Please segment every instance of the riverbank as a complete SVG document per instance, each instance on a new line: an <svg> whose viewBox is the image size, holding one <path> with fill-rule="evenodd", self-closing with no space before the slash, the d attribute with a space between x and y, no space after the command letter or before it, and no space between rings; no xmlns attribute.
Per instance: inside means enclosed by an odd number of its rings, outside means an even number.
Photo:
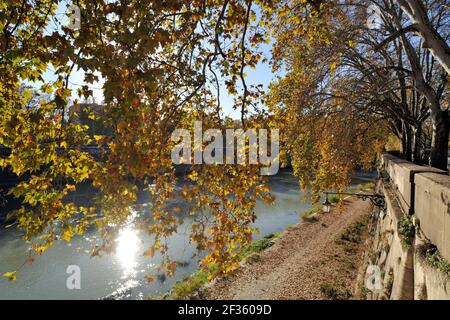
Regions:
<svg viewBox="0 0 450 320"><path fill-rule="evenodd" d="M149 206L144 199L135 221L124 228L123 236L117 236L117 250L101 257L91 257L92 246L100 239L96 230L91 230L83 237L75 237L69 245L65 241L57 242L41 257L37 257L32 265L27 264L21 269L16 281L9 283L5 277L0 277L0 299L101 299L105 298L122 299L143 299L147 297L165 297L177 283L198 273L198 260L203 256L197 252L195 245L190 242L189 230L195 216L187 217L174 236L168 240L172 259L178 263L177 274L173 277L167 277L157 268L160 261L159 255L151 259L142 255L154 240L137 227L141 218L150 215ZM250 246L257 250L263 249L271 243L272 239L263 239L264 236L271 235L276 236L290 226L297 224L300 219L299 213L309 211L311 207L306 194L298 188L298 178L288 171L284 171L268 179L276 200L272 206L258 200L255 208L256 220L253 226L261 231L255 238L255 243ZM29 244L21 239L22 233L14 227L6 228L0 226L0 271L17 270L28 257ZM67 276L67 266L77 264L82 271L82 288L78 290L67 290L66 284ZM351 189L357 191L374 179L374 173L358 172L352 182ZM207 281L207 275L202 274L198 277L193 277L194 286L189 285L182 290L187 293L189 289ZM90 195L87 190L77 190L76 200L84 201ZM157 277L152 283L148 283L146 276L150 273ZM0 216L6 211L9 207L0 207ZM194 253L199 254L192 260ZM253 250L249 249L244 255Z"/></svg>
<svg viewBox="0 0 450 320"><path fill-rule="evenodd" d="M356 288L359 269L362 263L365 239L367 238L367 222L369 214L370 203L352 199L341 208L335 207L329 214L318 214L318 219L310 219L310 222L303 222L289 228L273 241L273 245L261 252L250 255L234 273L213 282L200 290L198 297L202 299L328 299L357 299L354 293Z"/></svg>

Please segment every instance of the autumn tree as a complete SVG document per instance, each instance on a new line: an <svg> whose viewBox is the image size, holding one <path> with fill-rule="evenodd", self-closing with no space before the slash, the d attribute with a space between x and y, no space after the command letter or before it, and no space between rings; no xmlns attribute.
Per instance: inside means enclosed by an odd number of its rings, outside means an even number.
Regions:
<svg viewBox="0 0 450 320"><path fill-rule="evenodd" d="M449 32L449 26L448 21L450 16L441 3L434 3L430 2L420 3L416 1L408 1L412 11L405 11L408 13L414 12L414 15L420 14L422 23L416 23L420 31L420 41L402 32L406 23L403 18L402 11L406 9L404 1L400 1L401 9L398 9L390 3L386 3L385 7L386 16L390 19L385 19L388 27L393 35L400 34L399 38L401 39L410 69L414 87L418 92L426 98L433 127L433 137L431 147L430 165L445 170L447 170L447 165L449 129L448 107L443 103L448 83L448 75L444 64L435 63L435 58L438 62L442 62L446 55L441 50L437 49L437 42L446 42L439 36L440 32L444 34ZM429 28L429 33L425 32L423 28ZM432 43L435 49L431 49L430 43ZM448 49L447 45L447 55L450 57ZM432 17L427 17L429 13Z"/></svg>
<svg viewBox="0 0 450 320"><path fill-rule="evenodd" d="M220 95L224 87L234 98L234 108L240 111L240 128L280 128L286 150L283 154L286 162L291 162L303 188L309 188L315 194L328 188L341 190L349 183L356 166L370 167L390 136L395 135L402 141L405 157L415 160L422 146L424 127L432 123L432 165L443 168L446 164L448 136L448 81L436 60L446 69L446 49L440 45L448 28L448 12L430 2L421 2L421 13L414 9L416 1L377 1L384 22L379 30L371 30L366 26L368 1L252 0L160 0L74 1L81 14L80 29L58 24L58 12L66 2L55 0L12 0L0 3L0 143L12 152L0 159L0 168L31 177L11 188L10 194L22 200L23 206L11 214L37 253L41 254L57 240L67 240L85 233L88 227L96 227L102 235L102 243L92 251L94 255L111 250L112 240L121 226L129 220L136 205L138 189L144 184L150 186L151 214L139 225L155 239L144 255L151 256L157 251L163 252L165 271L173 275L176 265L169 257L166 241L186 216L195 215L190 237L199 250L208 250L202 266L217 265L219 272L228 272L236 266L238 251L252 239L255 199L273 200L257 165L223 166L192 165L181 190L170 155L175 143L170 138L174 129L192 129L196 121L202 121L204 129L213 128L224 130L233 123L223 117ZM104 98L101 122L113 132L106 136L89 134L89 128L70 119L70 104L93 96L91 85L102 79ZM261 44L274 41L272 65L281 74L266 97L259 87L246 84L246 73L262 59ZM78 206L69 199L80 183L90 183L97 190L93 205ZM77 69L83 73L85 84L76 90L70 85L70 77ZM94 144L106 152L100 161L82 148L87 144ZM181 199L186 205L182 209L172 205L172 199ZM419 25L413 34L406 16ZM269 110L260 111L264 101ZM434 38L423 40L430 31ZM51 72L54 80L43 77ZM93 112L90 117L96 120L99 115Z"/></svg>
<svg viewBox="0 0 450 320"><path fill-rule="evenodd" d="M225 81L229 93L235 96L235 108L241 111L241 125L260 126L248 117L259 96L258 91L245 83L246 68L257 65L261 55L258 45L267 39L262 20L256 12L271 12L272 2L264 0L184 1L125 0L115 1L74 1L81 13L80 29L52 24L58 17L56 13L66 2L55 0L32 1L15 0L2 2L0 17L1 40L0 63L0 143L11 150L11 155L0 159L0 168L10 168L17 175L29 174L31 178L13 187L9 193L23 201L21 209L10 214L25 233L24 239L31 240L34 251L41 254L57 240L69 240L76 235L83 235L91 225L100 230L103 241L92 253L97 254L111 249L112 239L122 224L128 220L136 203L138 185L151 184L152 213L140 227L154 237L153 245L144 254L151 257L158 250L165 255L164 268L171 275L177 266L169 258L164 240L174 232L183 218L201 210L208 210L208 216L198 215L191 229L191 238L200 250L209 250L203 265L217 264L219 272L227 272L236 265L237 252L252 239L255 201L258 197L271 201L257 165L192 167L182 191L175 188L177 180L170 153L174 145L170 138L174 128L191 128L195 120L202 120L205 128L225 128L217 95L219 81ZM103 79L104 107L101 122L113 129L113 135L89 137L87 127L68 120L70 101L77 94L80 100L93 95L90 85L98 79ZM98 190L93 206L78 206L68 200L79 183L89 182ZM82 70L86 84L75 93L68 83L73 70ZM108 151L105 159L99 161L83 150L82 146L93 143ZM29 90L19 90L24 83L33 85L40 95L51 95L51 99L40 99L34 108L28 108L32 95ZM183 210L170 205L175 197L189 204ZM54 81L44 81L44 73L53 71Z"/></svg>
<svg viewBox="0 0 450 320"><path fill-rule="evenodd" d="M290 13L276 21L274 25L277 42L274 51L274 70L287 70L271 88L270 105L286 121L285 140L296 173L305 187L312 186L313 190L324 190L328 188L342 189L350 180L351 175L357 164L370 163L384 147L390 135L395 135L401 141L405 158L420 163L420 152L424 146L422 132L430 120L434 124L433 110L446 113L447 80L439 65L413 34L404 34L388 42L384 40L397 33L405 21L397 16L401 10L393 1L376 2L382 13L380 17L382 24L376 29L369 29L367 22L367 9L371 1L350 1L343 4L336 1L319 6L302 7L293 5L287 9ZM439 155L439 161L434 157L431 164L437 167L446 167L446 160L448 134L443 133L440 139L433 138L432 153ZM438 6L430 9L435 15L436 31L445 28L446 17ZM435 138L441 131L435 124L432 131ZM316 32L316 37L308 37L311 31ZM422 90L421 85L427 86L428 91Z"/></svg>
<svg viewBox="0 0 450 320"><path fill-rule="evenodd" d="M351 66L343 64L345 50L354 51L357 44L355 40L356 36L348 18L337 2L328 2L318 7L311 5L303 7L294 2L286 10L286 14L280 13L280 18L274 25L277 42L274 49L274 59L273 63L275 70L286 68L286 74L282 76L272 85L269 100L269 105L285 124L282 131L288 154L294 168L294 173L299 176L303 189L311 188L313 194L330 188L342 190L349 184L357 164L369 168L378 153L382 148L388 132L384 116L375 113L376 105L367 106L360 100L363 88L360 77L353 71ZM366 70L369 75L374 70Z"/></svg>
<svg viewBox="0 0 450 320"><path fill-rule="evenodd" d="M392 2L386 1L379 4L383 20L379 29L371 30L365 30L359 35L357 51L347 54L345 59L355 60L355 53L358 52L360 64L354 65L360 70L361 74L365 73L373 79L379 79L374 84L371 96L376 97L382 93L385 97L385 103L379 111L390 114L393 132L397 135L402 142L404 158L420 164L420 152L425 146L422 142L423 125L435 120L434 113L445 114L445 97L447 82L445 74L421 42L411 35L404 35L391 41L389 46L382 44L387 34L397 34L401 22L396 14L402 11ZM447 139L444 132L442 139L435 139L431 145L434 154L438 154L444 164L437 165L436 157L432 157L431 165L446 168L446 160ZM443 11L433 10L439 18ZM437 23L439 30L445 25L441 23ZM443 130L435 129L434 134ZM437 21L446 19L441 16ZM437 140L443 145L438 147Z"/></svg>

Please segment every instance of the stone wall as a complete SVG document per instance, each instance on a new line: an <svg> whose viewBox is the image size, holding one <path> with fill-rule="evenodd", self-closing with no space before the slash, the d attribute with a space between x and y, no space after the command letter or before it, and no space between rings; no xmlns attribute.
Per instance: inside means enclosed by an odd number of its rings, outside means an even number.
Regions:
<svg viewBox="0 0 450 320"><path fill-rule="evenodd" d="M367 297L373 299L450 299L450 278L448 274L429 263L427 256L430 248L437 252L444 260L450 261L450 178L445 171L432 168L419 166L387 154L382 157L380 172L382 177L377 186L379 192L384 194L387 206L382 210L374 209L372 227L373 236L370 240L370 248L366 255L367 265L376 266L380 271L382 288L367 291ZM412 236L406 237L401 225L405 218L410 222L414 222Z"/></svg>

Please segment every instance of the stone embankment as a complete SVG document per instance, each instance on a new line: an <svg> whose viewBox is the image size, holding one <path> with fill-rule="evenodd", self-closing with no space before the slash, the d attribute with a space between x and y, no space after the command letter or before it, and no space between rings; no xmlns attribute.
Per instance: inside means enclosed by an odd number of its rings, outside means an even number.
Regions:
<svg viewBox="0 0 450 320"><path fill-rule="evenodd" d="M373 272L374 291L366 292L368 299L450 299L450 238L450 177L443 171L428 167L419 166L387 154L382 157L380 172L382 177L378 184L378 190L385 195L386 203L386 209L373 211L373 221L369 246L365 259L366 264Z"/></svg>

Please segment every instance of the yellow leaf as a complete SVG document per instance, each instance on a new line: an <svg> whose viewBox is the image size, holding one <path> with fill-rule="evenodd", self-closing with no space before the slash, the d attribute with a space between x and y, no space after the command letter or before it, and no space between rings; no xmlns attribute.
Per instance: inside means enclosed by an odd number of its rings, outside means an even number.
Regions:
<svg viewBox="0 0 450 320"><path fill-rule="evenodd" d="M173 276L175 274L177 267L177 266L176 262L173 262L169 263L166 267L167 274L170 276Z"/></svg>
<svg viewBox="0 0 450 320"><path fill-rule="evenodd" d="M337 66L337 61L336 63L335 61L331 63L330 66L330 70L333 71L335 70Z"/></svg>
<svg viewBox="0 0 450 320"><path fill-rule="evenodd" d="M101 144L105 138L105 136L101 135L94 135L94 138L97 144Z"/></svg>
<svg viewBox="0 0 450 320"><path fill-rule="evenodd" d="M69 242L71 239L73 235L73 233L70 229L66 229L68 230L65 230L62 236L62 239Z"/></svg>
<svg viewBox="0 0 450 320"><path fill-rule="evenodd" d="M14 272L5 272L3 275L3 276L8 278L8 281L15 281L17 279L16 275L16 271L12 271Z"/></svg>
<svg viewBox="0 0 450 320"><path fill-rule="evenodd" d="M350 40L348 43L349 46L351 47L355 47L357 44L357 42L353 40Z"/></svg>

